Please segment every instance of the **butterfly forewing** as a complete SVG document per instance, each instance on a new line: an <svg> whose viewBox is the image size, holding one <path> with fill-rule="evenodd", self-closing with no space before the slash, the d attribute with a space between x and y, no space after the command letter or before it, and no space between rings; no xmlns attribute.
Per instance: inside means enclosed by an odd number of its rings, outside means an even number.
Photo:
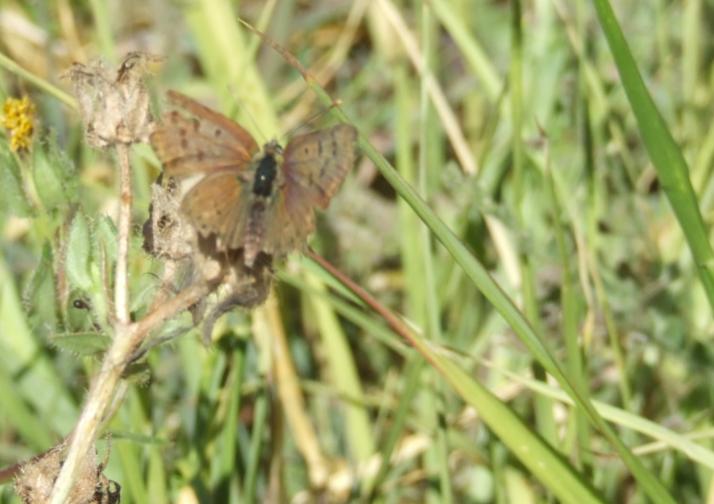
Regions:
<svg viewBox="0 0 714 504"><path fill-rule="evenodd" d="M354 162L355 154L356 130L347 124L338 126L293 138L283 152L284 161L281 170L283 180L271 208L272 215L267 220L266 247L270 253L281 255L301 246L305 239L314 229L314 206L326 208Z"/></svg>
<svg viewBox="0 0 714 504"><path fill-rule="evenodd" d="M287 207L293 205L295 201L304 198L309 198L322 208L326 208L330 200L341 184L354 162L355 154L356 131L352 126L341 124L331 128L294 137L285 148L283 171L286 181L285 195Z"/></svg>
<svg viewBox="0 0 714 504"><path fill-rule="evenodd" d="M249 155L249 159L257 151L258 147L255 141L248 131L241 127L238 123L215 111L176 91L168 91L168 97L170 102L175 105L186 110L195 116L207 121L216 127L226 131L233 137L236 143L243 146ZM214 137L217 133L214 129Z"/></svg>
<svg viewBox="0 0 714 504"><path fill-rule="evenodd" d="M258 147L251 135L236 123L223 115L210 109L175 91L170 91L168 95L172 104L190 113L188 117L175 110L164 115L160 124L151 135L151 143L164 165L169 176L189 176L197 173L224 170L240 171L244 169L255 153Z"/></svg>

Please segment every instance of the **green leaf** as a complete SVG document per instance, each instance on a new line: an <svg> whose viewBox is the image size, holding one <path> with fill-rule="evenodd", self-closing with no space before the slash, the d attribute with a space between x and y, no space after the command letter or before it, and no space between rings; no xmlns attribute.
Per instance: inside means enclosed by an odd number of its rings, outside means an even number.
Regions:
<svg viewBox="0 0 714 504"><path fill-rule="evenodd" d="M24 312L16 292L15 278L11 274L4 259L0 257L0 337L0 367L12 376L12 391L21 393L24 400L32 406L35 414L56 433L64 435L72 429L78 414L71 395L52 362L46 355L36 338L27 325ZM0 384L0 396L9 393ZM4 406L0 404L0 412L5 413Z"/></svg>
<svg viewBox="0 0 714 504"><path fill-rule="evenodd" d="M52 445L54 437L49 427L25 399L23 392L17 385L15 376L12 376L4 366L0 366L0 407L4 416L3 428L9 430L10 426L18 431L24 442L37 450L42 450Z"/></svg>
<svg viewBox="0 0 714 504"><path fill-rule="evenodd" d="M71 283L78 288L87 291L91 290L92 284L92 277L90 271L91 254L90 253L91 247L89 227L86 217L79 211L75 217L71 225L67 249L66 270Z"/></svg>
<svg viewBox="0 0 714 504"><path fill-rule="evenodd" d="M30 206L27 201L18 166L15 159L11 153L6 150L0 150L0 187L2 187L3 195L0 199L4 208L10 213L17 216L27 216L30 212Z"/></svg>
<svg viewBox="0 0 714 504"><path fill-rule="evenodd" d="M113 263L117 257L117 239L118 234L117 229L113 221L108 216L102 216L97 222L96 228L97 240L99 246L102 247L107 256L108 260Z"/></svg>
<svg viewBox="0 0 714 504"><path fill-rule="evenodd" d="M89 356L98 354L104 352L109 347L111 340L106 334L93 331L85 331L83 332L58 334L50 338L50 343L60 350L66 351L79 356Z"/></svg>
<svg viewBox="0 0 714 504"><path fill-rule="evenodd" d="M67 203L67 199L63 187L58 165L50 160L42 150L38 149L35 152L32 169L32 174L37 194L43 206L49 210L54 209Z"/></svg>
<svg viewBox="0 0 714 504"><path fill-rule="evenodd" d="M50 242L46 242L43 247L42 254L39 263L34 269L29 280L23 290L23 304L26 311L36 313L43 324L50 324L53 328L56 323L56 306L54 277L52 263L53 256Z"/></svg>
<svg viewBox="0 0 714 504"><path fill-rule="evenodd" d="M76 167L73 161L68 156L64 149L59 146L55 137L50 135L47 145L47 158L54 168L55 172L59 178L61 183L64 196L69 203L77 203L79 195L79 180Z"/></svg>

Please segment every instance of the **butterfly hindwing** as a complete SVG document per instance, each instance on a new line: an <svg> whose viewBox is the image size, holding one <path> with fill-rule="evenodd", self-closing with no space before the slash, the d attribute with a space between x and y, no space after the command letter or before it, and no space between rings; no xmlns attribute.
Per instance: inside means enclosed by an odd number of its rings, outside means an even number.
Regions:
<svg viewBox="0 0 714 504"><path fill-rule="evenodd" d="M245 208L250 201L243 194L244 185L233 172L224 172L208 174L196 184L183 198L181 208L183 212L201 235L206 236L213 234L224 240L231 234L239 234L244 220Z"/></svg>
<svg viewBox="0 0 714 504"><path fill-rule="evenodd" d="M189 112L189 117L176 110L164 114L160 124L151 135L151 143L162 162L169 176L188 176L196 173L230 169L241 171L252 158L258 147L251 135L236 123L228 118L175 91L170 91L168 95L172 104Z"/></svg>

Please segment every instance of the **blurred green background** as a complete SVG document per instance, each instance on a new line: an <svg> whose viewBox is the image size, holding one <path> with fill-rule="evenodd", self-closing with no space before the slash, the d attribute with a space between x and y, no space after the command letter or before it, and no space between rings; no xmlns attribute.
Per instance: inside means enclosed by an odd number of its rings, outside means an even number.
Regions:
<svg viewBox="0 0 714 504"><path fill-rule="evenodd" d="M714 190L714 130L710 126L714 92L713 46L714 6L701 0L636 2L429 0L292 1L165 0L20 2L0 2L0 100L28 95L37 112L30 151L12 151L8 129L0 140L0 466L8 466L51 447L71 431L110 334L98 330L97 311L104 294L103 261L112 262L118 192L113 154L88 148L67 84L58 77L73 62L103 58L111 68L129 51L140 50L165 57L148 82L156 115L165 108L164 91L175 88L237 119L262 143L339 119L351 121L361 132L361 157L327 212L322 213L311 245L409 325L415 349L312 261L295 254L278 268L274 298L253 313L235 311L220 319L212 348L203 347L197 329L152 350L122 390L116 412L97 448L108 461L107 476L122 485L122 502L648 502L714 502L712 299L710 228ZM150 186L161 168L148 145L133 147L134 200L130 271L132 311L140 317L157 288L162 265L141 249L141 226L148 214ZM317 84L309 84L275 51L239 23L239 16L267 33L305 65ZM67 272L67 260L86 269L86 285ZM10 483L0 485L0 502L16 502ZM341 101L342 116L329 108L323 90ZM188 314L167 324L166 331L192 324ZM630 46L623 45L611 7Z"/></svg>

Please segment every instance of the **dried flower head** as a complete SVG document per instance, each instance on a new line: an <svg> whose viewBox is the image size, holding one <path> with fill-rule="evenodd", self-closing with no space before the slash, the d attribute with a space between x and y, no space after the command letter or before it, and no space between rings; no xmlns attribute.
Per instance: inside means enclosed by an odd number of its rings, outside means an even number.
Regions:
<svg viewBox="0 0 714 504"><path fill-rule="evenodd" d="M192 309L196 323L204 320L204 338L208 344L214 323L224 313L235 307L252 308L262 303L267 297L272 279L272 256L261 253L250 268L243 263L242 250L224 251L217 246L215 237L201 237L180 210L180 202L187 188L175 179L162 174L152 186L152 200L148 219L143 225L144 249L161 260L178 264L176 279L189 278L191 282L212 284L218 295L213 303L204 302Z"/></svg>
<svg viewBox="0 0 714 504"><path fill-rule="evenodd" d="M62 76L72 81L74 95L78 101L88 143L94 147L103 148L120 143L127 144L147 141L152 127L152 120L149 108L149 96L144 83L151 64L161 60L157 57L133 51L125 57L116 72L109 71L100 59L87 65L75 63Z"/></svg>
<svg viewBox="0 0 714 504"><path fill-rule="evenodd" d="M32 504L43 502L48 502L52 488L63 463L67 448L66 442L62 442L54 448L43 454L30 460L22 466L14 482L15 491L23 503ZM120 488L118 484L110 480L103 474L104 464L97 463L96 456L92 453L84 460L78 477L67 499L68 504L114 504L120 502Z"/></svg>
<svg viewBox="0 0 714 504"><path fill-rule="evenodd" d="M3 111L2 124L9 132L11 150L15 151L26 150L30 147L34 127L36 111L34 103L30 100L28 96L24 96L20 99L14 98L7 98L3 106Z"/></svg>
<svg viewBox="0 0 714 504"><path fill-rule="evenodd" d="M144 249L152 255L166 259L176 261L189 257L192 252L195 231L186 221L180 213L179 206L180 200L177 195L179 189L177 181L172 177L166 177L162 174L151 187L151 202L149 208L149 219L143 224Z"/></svg>

